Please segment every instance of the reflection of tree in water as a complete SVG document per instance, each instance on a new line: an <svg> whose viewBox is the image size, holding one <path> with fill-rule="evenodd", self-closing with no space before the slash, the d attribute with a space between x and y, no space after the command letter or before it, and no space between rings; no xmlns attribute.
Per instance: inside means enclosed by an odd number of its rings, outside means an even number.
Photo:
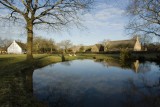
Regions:
<svg viewBox="0 0 160 107"><path fill-rule="evenodd" d="M52 67L55 66L53 65L55 64L51 64L47 66Z"/></svg>
<svg viewBox="0 0 160 107"><path fill-rule="evenodd" d="M156 62L156 66L157 64L159 66L159 70L160 70L160 61Z"/></svg>
<svg viewBox="0 0 160 107"><path fill-rule="evenodd" d="M138 70L139 68L139 64L140 66L139 60L133 61L129 61L123 62L123 65L121 61L120 63L118 60L110 60L98 59L93 60L96 62L99 62L104 66L108 68L109 67L116 67L126 69L132 69L136 72L140 71Z"/></svg>
<svg viewBox="0 0 160 107"><path fill-rule="evenodd" d="M128 89L126 89L126 88L125 86L124 93L126 96L126 101L124 103L126 107L160 107L160 79L153 83L146 79L145 77L141 76L140 78L141 84L137 84L134 80L129 79L127 84L129 84Z"/></svg>
<svg viewBox="0 0 160 107"><path fill-rule="evenodd" d="M151 63L150 62L147 62L140 64L138 71L141 72L146 72L151 71Z"/></svg>
<svg viewBox="0 0 160 107"><path fill-rule="evenodd" d="M140 63L139 60L131 61L120 62L116 60L106 60L102 59L104 60L100 59L96 59L93 61L98 62L100 62L103 66L110 67L117 67L125 69L131 69L135 71L137 73L141 73L139 72L143 73L151 71L151 67L152 63L150 62L146 62Z"/></svg>
<svg viewBox="0 0 160 107"><path fill-rule="evenodd" d="M66 61L60 64L63 64L61 65L70 66L71 65L71 61Z"/></svg>

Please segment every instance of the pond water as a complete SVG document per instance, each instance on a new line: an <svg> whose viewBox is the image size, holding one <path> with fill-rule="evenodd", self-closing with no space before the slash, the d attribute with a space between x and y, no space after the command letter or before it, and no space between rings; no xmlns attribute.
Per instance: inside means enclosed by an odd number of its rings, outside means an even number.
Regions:
<svg viewBox="0 0 160 107"><path fill-rule="evenodd" d="M128 67L121 67L119 63L115 62L109 62L103 61L99 62L92 60L75 60L73 61L63 62L50 65L40 69L35 70L33 73L33 93L36 98L40 101L44 102L50 107L135 107L133 106L140 107L151 107L155 106L159 107L160 103L160 66L154 63L149 62L141 63L140 64L138 60L134 62Z"/></svg>

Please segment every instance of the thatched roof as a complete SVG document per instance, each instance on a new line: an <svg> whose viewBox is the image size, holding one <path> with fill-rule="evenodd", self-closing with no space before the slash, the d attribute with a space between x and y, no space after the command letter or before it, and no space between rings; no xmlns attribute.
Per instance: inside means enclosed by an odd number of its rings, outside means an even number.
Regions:
<svg viewBox="0 0 160 107"><path fill-rule="evenodd" d="M98 52L101 51L104 51L104 46L101 44L96 44L91 47L91 51L97 52L96 51Z"/></svg>
<svg viewBox="0 0 160 107"><path fill-rule="evenodd" d="M109 47L110 48L134 48L136 41L136 39L132 39L130 40L126 40L112 41L108 41L107 44Z"/></svg>
<svg viewBox="0 0 160 107"><path fill-rule="evenodd" d="M99 49L104 46L101 44L95 44L95 46Z"/></svg>
<svg viewBox="0 0 160 107"><path fill-rule="evenodd" d="M89 46L84 46L84 50L86 51L87 50L91 50L91 49L93 45Z"/></svg>

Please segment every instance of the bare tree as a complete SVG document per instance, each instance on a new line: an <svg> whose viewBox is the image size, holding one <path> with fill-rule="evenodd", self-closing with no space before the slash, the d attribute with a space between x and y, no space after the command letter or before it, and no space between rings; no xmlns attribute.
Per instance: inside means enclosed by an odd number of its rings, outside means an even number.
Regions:
<svg viewBox="0 0 160 107"><path fill-rule="evenodd" d="M75 22L75 20L78 20L78 12L80 12L85 9L89 9L90 5L92 4L93 0L18 0L20 1L14 0L0 0L0 15L3 19L7 19L12 21L16 23L18 22L22 22L23 21L25 23L27 32L27 60L32 60L33 58L32 54L33 40L33 30L36 26L41 25L40 27L45 27L55 29L61 29L62 26L68 25L68 23ZM7 11L5 13L6 15L1 11L3 10Z"/></svg>
<svg viewBox="0 0 160 107"><path fill-rule="evenodd" d="M105 39L102 41L100 41L100 45L101 43L104 47L104 50L107 51L109 51L110 46L109 42L111 41L109 39Z"/></svg>
<svg viewBox="0 0 160 107"><path fill-rule="evenodd" d="M0 47L4 46L3 45L3 41L1 37L0 39Z"/></svg>
<svg viewBox="0 0 160 107"><path fill-rule="evenodd" d="M33 43L34 46L33 47L33 52L40 53L52 53L53 51L54 49L55 51L55 43L53 39L49 39L43 38L40 36L36 36L35 38L34 36Z"/></svg>
<svg viewBox="0 0 160 107"><path fill-rule="evenodd" d="M4 49L8 49L7 48L13 41L14 40L8 39L4 39L0 38L0 47L3 47Z"/></svg>
<svg viewBox="0 0 160 107"><path fill-rule="evenodd" d="M66 53L68 49L69 48L73 46L71 41L69 40L64 40L59 43L58 44L61 48L65 50Z"/></svg>
<svg viewBox="0 0 160 107"><path fill-rule="evenodd" d="M130 0L130 1L129 5L127 9L127 13L131 16L130 19L129 23L126 27L127 31L131 34L133 35L138 34L147 36L148 35L156 36L160 37L160 1L158 0Z"/></svg>

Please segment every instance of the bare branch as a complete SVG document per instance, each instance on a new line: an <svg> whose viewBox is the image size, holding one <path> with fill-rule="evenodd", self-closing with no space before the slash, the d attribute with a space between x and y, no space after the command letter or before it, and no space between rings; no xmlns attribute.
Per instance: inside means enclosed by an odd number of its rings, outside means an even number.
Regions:
<svg viewBox="0 0 160 107"><path fill-rule="evenodd" d="M130 4L127 9L127 11L131 17L130 21L127 27L126 28L129 32L136 33L151 35L159 36L160 38L160 1L158 0L132 0Z"/></svg>
<svg viewBox="0 0 160 107"><path fill-rule="evenodd" d="M17 12L21 14L22 15L24 15L24 13L19 9L13 5L12 4L12 3L7 0L0 0L0 4L4 5L4 6Z"/></svg>
<svg viewBox="0 0 160 107"><path fill-rule="evenodd" d="M27 59L33 59L32 53L33 41L33 29L39 25L43 25L41 27L46 27L59 30L63 29L64 26L67 26L67 28L69 24L67 23L71 23L77 25L77 22L79 25L80 18L79 20L78 14L81 13L82 10L89 9L89 7L92 3L92 0L40 0L19 0L19 2L18 2L15 0L0 0L0 6L2 6L2 9L7 10L7 15L3 16L5 15L1 16L4 17L1 19L5 19L10 20L17 23L19 18L22 18L24 23L25 23L25 27L27 32ZM1 11L0 14L1 15L2 15Z"/></svg>

